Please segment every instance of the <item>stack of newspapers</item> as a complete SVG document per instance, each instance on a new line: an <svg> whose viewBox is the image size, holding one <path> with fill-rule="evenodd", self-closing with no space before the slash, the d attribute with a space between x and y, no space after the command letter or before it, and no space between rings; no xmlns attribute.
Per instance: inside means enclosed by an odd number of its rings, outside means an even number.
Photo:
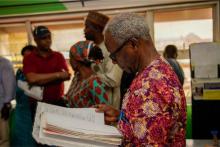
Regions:
<svg viewBox="0 0 220 147"><path fill-rule="evenodd" d="M66 108L47 104L38 102L38 104L33 131L33 136L38 143L57 146L63 146L86 147L99 147L103 146L108 147L112 147L120 145L122 136L115 127L104 124L104 113L96 113L94 108Z"/></svg>

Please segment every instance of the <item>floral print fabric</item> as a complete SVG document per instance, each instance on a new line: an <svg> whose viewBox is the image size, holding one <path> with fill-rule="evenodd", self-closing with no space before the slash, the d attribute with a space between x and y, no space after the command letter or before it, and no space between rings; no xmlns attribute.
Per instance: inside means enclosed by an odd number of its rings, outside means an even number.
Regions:
<svg viewBox="0 0 220 147"><path fill-rule="evenodd" d="M136 76L124 97L121 113L118 125L119 129L124 137L124 145L129 146L146 146L151 147L152 146L162 147L166 146L173 147L185 147L185 138L186 116L186 103L184 93L181 85L176 75L168 63L161 56L159 58L155 60L140 73Z"/></svg>

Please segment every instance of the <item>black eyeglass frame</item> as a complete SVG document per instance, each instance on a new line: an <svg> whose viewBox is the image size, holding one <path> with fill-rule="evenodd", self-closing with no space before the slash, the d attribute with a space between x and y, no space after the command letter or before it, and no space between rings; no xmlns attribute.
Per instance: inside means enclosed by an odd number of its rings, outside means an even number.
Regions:
<svg viewBox="0 0 220 147"><path fill-rule="evenodd" d="M132 40L130 39L127 40L114 51L115 52L110 53L109 57L112 59L110 60L117 61L116 56L117 53L123 49L126 44L130 41Z"/></svg>

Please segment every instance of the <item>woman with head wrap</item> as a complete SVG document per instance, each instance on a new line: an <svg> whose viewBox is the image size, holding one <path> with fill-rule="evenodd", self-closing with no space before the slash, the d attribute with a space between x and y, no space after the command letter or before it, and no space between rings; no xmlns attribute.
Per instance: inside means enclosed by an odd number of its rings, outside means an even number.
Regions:
<svg viewBox="0 0 220 147"><path fill-rule="evenodd" d="M104 58L100 48L94 45L95 44L91 41L80 41L73 45L70 50L70 62L71 66L75 72L75 77L74 77L67 93L65 97L65 99L67 102L67 106L70 107L80 108L81 107L89 107L95 104L108 104L109 100L108 96L107 96L105 88L106 87L105 85L96 74L92 71L91 67L90 67L92 63L99 63Z"/></svg>

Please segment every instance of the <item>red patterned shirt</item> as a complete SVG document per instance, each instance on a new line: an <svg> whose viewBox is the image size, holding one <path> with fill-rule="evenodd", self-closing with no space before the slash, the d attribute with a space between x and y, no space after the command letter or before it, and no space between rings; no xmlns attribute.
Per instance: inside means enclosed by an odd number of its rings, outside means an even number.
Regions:
<svg viewBox="0 0 220 147"><path fill-rule="evenodd" d="M119 129L124 137L124 144L128 146L143 146L154 147L152 146L162 147L166 146L173 147L181 147L185 146L185 138L186 116L186 102L183 89L176 75L168 63L161 57L155 60L140 73L136 77L133 81L129 89L124 97L121 113L120 119L118 125Z"/></svg>

